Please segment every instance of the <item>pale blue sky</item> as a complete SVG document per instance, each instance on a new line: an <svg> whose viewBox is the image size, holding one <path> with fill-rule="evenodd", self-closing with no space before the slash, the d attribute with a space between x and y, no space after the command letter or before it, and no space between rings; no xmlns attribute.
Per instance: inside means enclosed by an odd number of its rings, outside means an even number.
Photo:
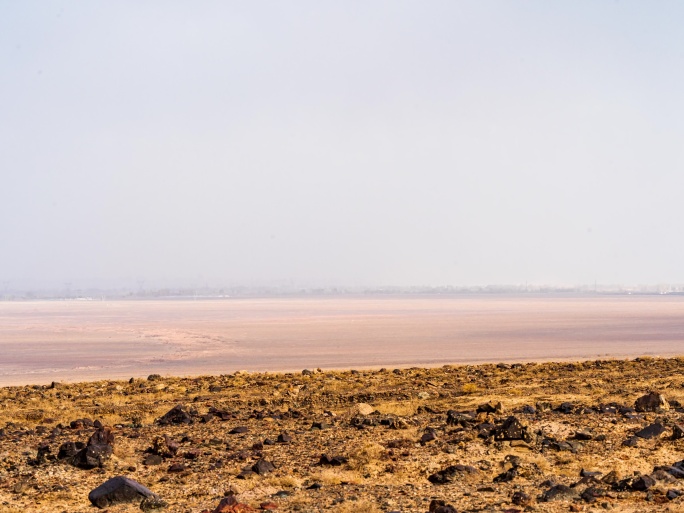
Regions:
<svg viewBox="0 0 684 513"><path fill-rule="evenodd" d="M360 285L589 284L684 283L684 240L680 226L684 217L684 5L680 2L577 1L173 2L0 2L0 280L16 286L123 285L145 278L147 285L230 284Z"/></svg>

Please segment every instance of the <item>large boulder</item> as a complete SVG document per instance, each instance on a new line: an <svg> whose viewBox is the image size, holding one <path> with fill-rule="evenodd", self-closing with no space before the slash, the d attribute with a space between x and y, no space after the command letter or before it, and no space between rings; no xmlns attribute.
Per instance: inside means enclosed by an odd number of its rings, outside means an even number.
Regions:
<svg viewBox="0 0 684 513"><path fill-rule="evenodd" d="M100 508L105 508L120 503L141 503L145 498L159 499L159 497L146 487L131 479L121 476L117 476L107 481L91 491L88 496L91 503Z"/></svg>

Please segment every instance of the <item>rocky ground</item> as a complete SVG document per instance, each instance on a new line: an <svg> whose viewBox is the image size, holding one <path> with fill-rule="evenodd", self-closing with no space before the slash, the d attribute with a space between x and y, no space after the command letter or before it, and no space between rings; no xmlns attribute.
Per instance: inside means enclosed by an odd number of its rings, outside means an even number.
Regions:
<svg viewBox="0 0 684 513"><path fill-rule="evenodd" d="M230 512L260 510L312 512L331 511L343 512L586 511L684 511L684 358L666 359L641 358L628 361L461 366L340 372L309 370L294 374L236 374L188 379L151 376L147 379L1 388L0 393L0 512L52 512L109 511Z"/></svg>

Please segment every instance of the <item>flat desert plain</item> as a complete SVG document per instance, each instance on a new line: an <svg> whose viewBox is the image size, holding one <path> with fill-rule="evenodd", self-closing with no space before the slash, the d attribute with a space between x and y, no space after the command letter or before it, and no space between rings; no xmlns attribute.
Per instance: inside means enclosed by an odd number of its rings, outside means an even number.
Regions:
<svg viewBox="0 0 684 513"><path fill-rule="evenodd" d="M641 355L670 356L684 354L684 296L654 296L466 295L462 296L384 296L235 299L0 302L0 386L57 381L75 381L140 377L155 373L180 376L229 373L238 370L263 371L285 371L319 367L325 369L430 366L452 363L470 363L635 357Z"/></svg>

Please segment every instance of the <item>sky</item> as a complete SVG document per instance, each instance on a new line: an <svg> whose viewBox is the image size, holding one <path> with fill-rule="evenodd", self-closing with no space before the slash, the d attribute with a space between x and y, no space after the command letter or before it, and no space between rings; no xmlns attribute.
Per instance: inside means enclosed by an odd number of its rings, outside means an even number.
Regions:
<svg viewBox="0 0 684 513"><path fill-rule="evenodd" d="M113 287L144 283L148 286L373 286L531 284L562 285L684 283L684 30L684 3L675 1L353 1L215 1L20 2L0 0L0 286L7 288L81 286Z"/></svg>

